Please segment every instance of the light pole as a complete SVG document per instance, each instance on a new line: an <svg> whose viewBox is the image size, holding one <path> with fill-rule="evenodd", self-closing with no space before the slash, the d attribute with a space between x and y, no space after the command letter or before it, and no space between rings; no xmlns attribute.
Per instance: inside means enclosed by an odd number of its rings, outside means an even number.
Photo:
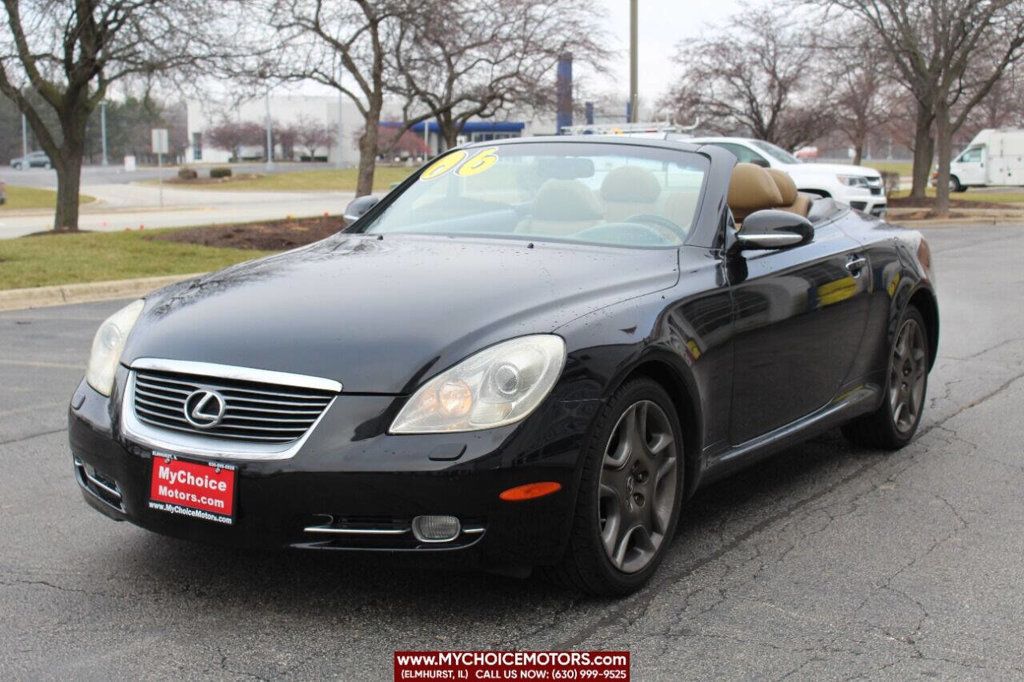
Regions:
<svg viewBox="0 0 1024 682"><path fill-rule="evenodd" d="M638 0L631 0L630 7L630 123L635 123L639 121L638 114Z"/></svg>
<svg viewBox="0 0 1024 682"><path fill-rule="evenodd" d="M268 88L265 96L266 116L265 124L266 126L266 148L267 152L266 167L268 170L273 168L272 124L271 120L270 97L270 92Z"/></svg>
<svg viewBox="0 0 1024 682"><path fill-rule="evenodd" d="M102 166L108 166L107 128L106 116L107 106L107 102L103 99L100 103L101 123L101 139L102 161Z"/></svg>
<svg viewBox="0 0 1024 682"><path fill-rule="evenodd" d="M343 168L345 165L341 152L345 146L345 127L343 124L343 118L342 113L345 108L345 93L338 90L338 158L335 164L338 168ZM340 74L338 78L338 84L342 83Z"/></svg>
<svg viewBox="0 0 1024 682"><path fill-rule="evenodd" d="M28 141L27 124L27 120L25 115L23 112L22 117L22 136L23 156L28 156Z"/></svg>

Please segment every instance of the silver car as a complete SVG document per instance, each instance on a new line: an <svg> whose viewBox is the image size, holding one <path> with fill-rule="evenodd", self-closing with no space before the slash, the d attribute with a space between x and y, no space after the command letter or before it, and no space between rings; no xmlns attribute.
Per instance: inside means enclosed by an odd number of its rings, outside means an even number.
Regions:
<svg viewBox="0 0 1024 682"><path fill-rule="evenodd" d="M51 161L45 151L34 151L22 157L12 159L10 163L12 169L17 169L21 170L31 168L39 168L50 169L52 165Z"/></svg>

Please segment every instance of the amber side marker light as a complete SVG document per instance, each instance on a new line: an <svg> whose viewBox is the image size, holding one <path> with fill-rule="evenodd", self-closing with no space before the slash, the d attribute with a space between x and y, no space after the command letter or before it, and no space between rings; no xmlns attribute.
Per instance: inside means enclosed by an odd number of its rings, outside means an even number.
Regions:
<svg viewBox="0 0 1024 682"><path fill-rule="evenodd" d="M549 482L538 482L525 484L508 489L500 493L499 498L504 501L512 502L529 500L552 494L562 489L561 483L548 481Z"/></svg>

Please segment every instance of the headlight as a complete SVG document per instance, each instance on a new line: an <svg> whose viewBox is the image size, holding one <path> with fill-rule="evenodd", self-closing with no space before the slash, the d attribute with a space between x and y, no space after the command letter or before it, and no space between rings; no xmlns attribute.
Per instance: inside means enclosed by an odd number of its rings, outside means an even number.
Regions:
<svg viewBox="0 0 1024 682"><path fill-rule="evenodd" d="M837 178L840 183L852 187L861 187L865 188L869 187L867 178L862 176L848 175L838 175Z"/></svg>
<svg viewBox="0 0 1024 682"><path fill-rule="evenodd" d="M115 373L128 337L144 306L144 300L137 300L107 318L97 331L93 341L86 376L87 383L98 392L106 396L110 396L113 386Z"/></svg>
<svg viewBox="0 0 1024 682"><path fill-rule="evenodd" d="M493 428L513 423L527 417L550 392L561 373L566 357L565 343L560 337L553 335L532 335L506 341L481 351L431 379L414 394L392 423L390 433L400 434L472 431Z"/></svg>

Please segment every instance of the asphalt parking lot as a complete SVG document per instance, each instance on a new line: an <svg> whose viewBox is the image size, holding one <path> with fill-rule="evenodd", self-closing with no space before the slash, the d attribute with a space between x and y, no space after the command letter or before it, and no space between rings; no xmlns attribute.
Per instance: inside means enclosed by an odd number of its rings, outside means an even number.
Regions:
<svg viewBox="0 0 1024 682"><path fill-rule="evenodd" d="M680 532L652 585L622 601L589 599L538 582L394 563L385 558L242 552L192 545L107 520L84 505L73 478L65 430L65 406L84 369L92 332L119 302L0 314L0 633L0 679L217 677L391 679L391 653L396 649L630 649L635 679L820 679L933 677L999 679L1024 678L1024 448L1021 444L1024 385L1024 227L937 228L927 232L937 267L943 331L920 437L895 455L856 449L833 432L702 491L686 506Z"/></svg>

